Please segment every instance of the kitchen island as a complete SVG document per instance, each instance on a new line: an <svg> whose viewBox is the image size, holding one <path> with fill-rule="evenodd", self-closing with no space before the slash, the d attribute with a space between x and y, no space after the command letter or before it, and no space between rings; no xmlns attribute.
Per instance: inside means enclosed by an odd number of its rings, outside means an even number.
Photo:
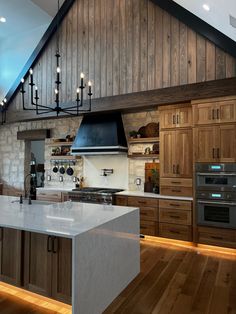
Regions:
<svg viewBox="0 0 236 314"><path fill-rule="evenodd" d="M19 279L16 284L30 290L60 299L60 295L68 282L72 293L72 314L101 314L112 301L136 276L140 270L139 221L139 208L67 202L44 205L37 201L29 206L27 202L20 204L17 197L0 196L0 221L1 235L0 242L4 242L4 229L17 231L15 250L21 249L20 264L16 272ZM42 282L44 277L50 284L44 289L36 289L35 276L40 272L38 282ZM12 247L11 243L5 244L0 247L0 255L4 256L4 249ZM71 246L71 258L69 249L60 252L68 241ZM2 273L7 267L3 262L3 268L0 264L1 279L5 280ZM45 266L53 263L54 258L57 266L57 270ZM55 288L51 287L56 280L58 289L58 294L53 294ZM59 283L58 277L67 278ZM50 270L54 271L56 275L51 276ZM71 266L71 276L67 276L69 270ZM24 269L22 277L18 274ZM45 256L42 252L45 246ZM30 270L36 269L35 274ZM41 258L43 262L40 268Z"/></svg>

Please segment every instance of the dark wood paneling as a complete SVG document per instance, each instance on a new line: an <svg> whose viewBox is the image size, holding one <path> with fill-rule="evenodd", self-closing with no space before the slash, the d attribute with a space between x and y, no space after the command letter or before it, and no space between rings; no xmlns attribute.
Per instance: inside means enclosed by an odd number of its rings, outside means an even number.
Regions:
<svg viewBox="0 0 236 314"><path fill-rule="evenodd" d="M165 11L161 9L150 0L76 0L61 25L59 33L62 72L61 97L62 103L68 103L75 98L75 91L80 82L79 75L82 70L87 80L90 78L94 84L93 88L94 98L105 97L175 86L218 79L234 77L236 73L235 68L235 59L214 45ZM40 103L49 105L54 102L55 68L55 59L56 35L55 35L34 67L35 81L39 88ZM13 101L9 109L9 120L15 121L12 111L20 117L21 113L21 99L18 95ZM24 112L25 117L37 118L34 112ZM26 95L26 107L30 98ZM163 90L160 95L166 95ZM25 86L28 92L27 83L27 79ZM121 107L127 106L125 102ZM176 101L170 96L171 101ZM104 99L104 107L107 99ZM162 104L163 99L159 98ZM97 105L94 110L98 110Z"/></svg>

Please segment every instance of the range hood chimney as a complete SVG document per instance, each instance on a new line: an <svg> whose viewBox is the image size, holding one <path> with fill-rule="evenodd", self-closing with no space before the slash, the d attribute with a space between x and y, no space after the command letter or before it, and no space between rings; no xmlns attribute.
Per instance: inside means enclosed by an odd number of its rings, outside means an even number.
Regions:
<svg viewBox="0 0 236 314"><path fill-rule="evenodd" d="M116 113L103 114L93 115L86 115L84 116L77 134L74 142L71 148L71 154L76 155L87 155L110 154L123 154L128 152L127 144L121 114L116 112Z"/></svg>

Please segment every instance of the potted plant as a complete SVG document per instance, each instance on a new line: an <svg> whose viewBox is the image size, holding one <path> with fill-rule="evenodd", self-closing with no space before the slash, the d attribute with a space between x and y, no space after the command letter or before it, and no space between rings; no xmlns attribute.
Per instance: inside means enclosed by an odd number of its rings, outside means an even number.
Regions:
<svg viewBox="0 0 236 314"><path fill-rule="evenodd" d="M137 134L137 131L133 130L129 132L130 138L136 138Z"/></svg>

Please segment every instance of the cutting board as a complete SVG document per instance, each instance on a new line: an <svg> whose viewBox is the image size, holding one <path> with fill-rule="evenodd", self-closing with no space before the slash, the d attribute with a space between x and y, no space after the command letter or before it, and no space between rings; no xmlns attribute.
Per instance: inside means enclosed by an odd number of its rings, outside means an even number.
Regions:
<svg viewBox="0 0 236 314"><path fill-rule="evenodd" d="M152 177L152 169L158 170L159 173L160 165L161 164L154 162L151 163L145 163L145 182L148 182L149 181L149 177L153 178Z"/></svg>

